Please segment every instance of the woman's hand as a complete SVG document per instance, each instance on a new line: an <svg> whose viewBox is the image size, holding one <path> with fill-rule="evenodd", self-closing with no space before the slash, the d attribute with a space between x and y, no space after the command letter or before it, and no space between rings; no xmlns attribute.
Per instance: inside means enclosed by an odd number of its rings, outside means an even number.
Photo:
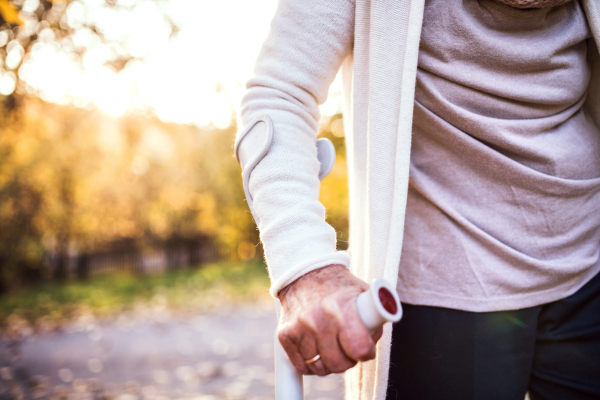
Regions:
<svg viewBox="0 0 600 400"><path fill-rule="evenodd" d="M278 331L278 338L297 371L304 374L326 375L332 373L341 373L354 366L359 361L365 361L375 358L375 345L381 336L382 328L371 337L359 316L356 305L356 297L370 286L356 277L343 266L333 265L310 272L298 279L280 291L279 296L282 308ZM310 364L304 362L320 354L320 360Z"/></svg>

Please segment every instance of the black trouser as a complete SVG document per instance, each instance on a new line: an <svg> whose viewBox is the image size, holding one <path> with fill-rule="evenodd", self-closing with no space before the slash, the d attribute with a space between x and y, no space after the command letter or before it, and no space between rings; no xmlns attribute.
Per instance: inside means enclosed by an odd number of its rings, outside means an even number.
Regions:
<svg viewBox="0 0 600 400"><path fill-rule="evenodd" d="M600 273L571 297L537 307L512 311L477 313L441 308L403 304L404 318L393 327L392 351L387 400L442 400L446 399L459 400L523 400L528 391L532 400L567 400L600 399Z"/></svg>

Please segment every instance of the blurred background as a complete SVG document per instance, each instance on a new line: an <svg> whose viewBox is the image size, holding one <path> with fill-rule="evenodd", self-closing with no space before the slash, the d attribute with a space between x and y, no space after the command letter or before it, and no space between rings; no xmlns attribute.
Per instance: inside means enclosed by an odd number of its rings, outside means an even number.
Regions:
<svg viewBox="0 0 600 400"><path fill-rule="evenodd" d="M276 0L0 0L0 399L101 399L138 400L196 399L273 399L273 335L276 324L259 235L245 202L239 167L233 156L237 109L277 4ZM333 172L322 183L321 200L327 208L327 220L338 230L338 248L347 248L347 185L340 88L337 79L322 110L321 135L334 141L338 156ZM308 399L343 399L341 377L326 378L309 378L305 384Z"/></svg>

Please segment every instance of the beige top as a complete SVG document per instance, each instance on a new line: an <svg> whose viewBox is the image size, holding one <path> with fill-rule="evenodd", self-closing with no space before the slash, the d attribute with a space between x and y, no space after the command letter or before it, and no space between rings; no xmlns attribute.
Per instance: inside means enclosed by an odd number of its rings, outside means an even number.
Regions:
<svg viewBox="0 0 600 400"><path fill-rule="evenodd" d="M586 63L587 39L592 37L579 1L552 8L521 10L490 0L426 0L416 85L410 179L404 242L399 273L399 296L405 302L475 311L490 311L530 307L567 297L599 271L600 219L600 131L582 108L590 78L590 66Z"/></svg>

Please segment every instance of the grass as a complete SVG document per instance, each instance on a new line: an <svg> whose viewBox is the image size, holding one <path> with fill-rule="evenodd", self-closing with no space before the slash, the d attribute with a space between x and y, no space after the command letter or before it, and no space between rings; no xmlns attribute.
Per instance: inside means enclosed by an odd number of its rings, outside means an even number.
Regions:
<svg viewBox="0 0 600 400"><path fill-rule="evenodd" d="M167 309L176 312L195 312L199 310L225 306L239 302L260 301L268 299L269 280L264 263L259 261L245 262L222 262L203 266L199 268L182 270L144 276L136 276L129 274L116 274L95 277L85 282L46 282L0 296L0 325L5 329L11 325L55 328L84 315L100 318L108 318L128 312L153 312Z"/></svg>

